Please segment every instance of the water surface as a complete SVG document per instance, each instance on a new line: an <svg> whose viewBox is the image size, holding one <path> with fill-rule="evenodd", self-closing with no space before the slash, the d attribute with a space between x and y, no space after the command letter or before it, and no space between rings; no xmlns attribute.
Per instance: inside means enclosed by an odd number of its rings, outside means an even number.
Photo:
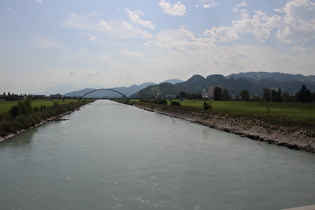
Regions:
<svg viewBox="0 0 315 210"><path fill-rule="evenodd" d="M0 209L7 209L196 209L278 209L315 204L315 154L291 150L286 148L255 141L232 134L216 130L189 122L161 115L110 101L100 100L66 116L67 121L51 122L17 136L0 144Z"/></svg>

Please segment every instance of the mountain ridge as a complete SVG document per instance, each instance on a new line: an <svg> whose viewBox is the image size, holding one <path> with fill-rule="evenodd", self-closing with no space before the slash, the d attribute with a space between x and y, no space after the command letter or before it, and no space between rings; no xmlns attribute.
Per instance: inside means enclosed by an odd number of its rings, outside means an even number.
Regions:
<svg viewBox="0 0 315 210"><path fill-rule="evenodd" d="M248 90L252 96L253 95L262 96L264 88L275 89L281 88L283 93L285 92L292 95L299 91L302 85L306 85L311 91L315 91L315 75L306 76L299 74L292 74L276 72L255 72L242 72L237 74L233 74L225 76L219 74L215 74L204 77L200 75L194 75L186 81L172 85L168 86L169 90L166 89L165 86L157 85L150 86L132 95L132 97L156 97L166 97L170 95L174 96L178 94L179 92L184 91L188 93L197 93L208 92L209 86L220 86L228 90L230 95L238 95L241 90Z"/></svg>
<svg viewBox="0 0 315 210"><path fill-rule="evenodd" d="M143 89L151 85L156 85L156 83L148 82L147 82L139 85L137 85L135 84L128 87L124 87L104 88L105 89L109 89L114 90L120 92L128 97L142 89ZM97 90L97 88L86 88L84 89L70 92L63 94L63 96L68 97L79 97L93 90ZM160 83L168 83L175 84L184 81L177 79L170 79ZM116 93L108 93L108 95L109 97Z"/></svg>

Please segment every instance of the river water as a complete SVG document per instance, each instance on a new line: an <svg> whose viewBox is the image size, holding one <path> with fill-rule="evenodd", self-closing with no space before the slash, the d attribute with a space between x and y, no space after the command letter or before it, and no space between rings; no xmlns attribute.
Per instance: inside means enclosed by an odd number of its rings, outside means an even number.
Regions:
<svg viewBox="0 0 315 210"><path fill-rule="evenodd" d="M66 121L50 122L26 132L0 144L0 209L144 209L189 209L193 210L210 209L280 209L315 204L315 154L289 149L255 141L232 134L215 130L204 126L142 110L133 107L104 100L99 100L63 117Z"/></svg>

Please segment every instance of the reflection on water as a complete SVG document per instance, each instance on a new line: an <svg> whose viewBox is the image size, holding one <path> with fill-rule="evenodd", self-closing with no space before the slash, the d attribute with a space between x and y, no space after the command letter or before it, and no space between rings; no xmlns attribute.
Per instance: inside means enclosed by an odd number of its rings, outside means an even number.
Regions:
<svg viewBox="0 0 315 210"><path fill-rule="evenodd" d="M6 142L0 144L0 181L1 209L197 209L277 209L314 204L315 186L315 154L292 150L251 140L184 121L160 115L109 101L98 101L65 117L70 121L50 122L33 130L25 132Z"/></svg>

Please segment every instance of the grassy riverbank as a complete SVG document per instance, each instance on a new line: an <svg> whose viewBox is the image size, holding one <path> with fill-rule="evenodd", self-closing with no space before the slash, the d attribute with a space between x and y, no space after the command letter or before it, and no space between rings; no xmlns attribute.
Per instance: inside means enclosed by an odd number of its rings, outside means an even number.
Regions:
<svg viewBox="0 0 315 210"><path fill-rule="evenodd" d="M0 136L4 137L5 136L19 132L21 130L29 128L38 124L46 120L74 110L92 101L84 100L80 101L74 100L64 100L66 101L58 100L32 100L28 99L24 101L5 101L0 103Z"/></svg>
<svg viewBox="0 0 315 210"><path fill-rule="evenodd" d="M290 124L303 127L306 126L315 126L315 103L283 103L261 102L250 102L228 101L208 101L212 108L212 109L207 112L211 113L226 114L237 117L238 116L242 116L250 118L255 118L259 119L264 120L278 124L285 125ZM182 109L184 107L189 107L193 109L199 110L203 110L203 100L172 100L180 103ZM139 100L131 100L131 103L140 103ZM167 105L171 104L170 100L167 100Z"/></svg>

